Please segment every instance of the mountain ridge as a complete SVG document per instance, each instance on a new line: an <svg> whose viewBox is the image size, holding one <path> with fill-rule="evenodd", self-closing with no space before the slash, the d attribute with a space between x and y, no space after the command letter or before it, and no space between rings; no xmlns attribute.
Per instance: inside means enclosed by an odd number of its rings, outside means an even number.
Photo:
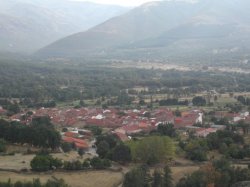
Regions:
<svg viewBox="0 0 250 187"><path fill-rule="evenodd" d="M111 19L86 31L75 34L51 44L45 48L40 50L37 54L46 57L74 57L107 58L123 59L135 57L134 59L151 58L153 59L158 57L167 59L170 56L176 56L180 53L186 55L199 54L199 56L204 56L215 55L213 51L231 51L232 47L239 49L231 53L232 55L237 54L244 56L250 42L250 38L248 34L250 30L250 24L248 18L250 19L250 15L247 7L250 7L250 3L243 0L223 0L219 1L213 0L203 0L194 3L179 1L160 1L148 3L134 9L120 16Z"/></svg>
<svg viewBox="0 0 250 187"><path fill-rule="evenodd" d="M113 5L103 5L87 2L76 2L65 0L60 1L56 0L49 1L35 0L10 0L6 2L5 0L0 0L0 37L1 41L0 47L0 51L18 52L31 53L61 38L92 27L114 16L119 15L127 11L127 8ZM28 27L19 27L19 25L28 25Z"/></svg>

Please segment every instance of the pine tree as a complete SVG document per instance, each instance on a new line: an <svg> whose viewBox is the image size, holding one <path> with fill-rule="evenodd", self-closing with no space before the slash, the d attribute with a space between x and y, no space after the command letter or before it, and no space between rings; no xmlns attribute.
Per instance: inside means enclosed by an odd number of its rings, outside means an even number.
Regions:
<svg viewBox="0 0 250 187"><path fill-rule="evenodd" d="M173 187L173 180L171 174L172 174L171 170L169 166L165 166L164 171L164 176L163 181L164 181L163 185L164 183L163 187Z"/></svg>
<svg viewBox="0 0 250 187"><path fill-rule="evenodd" d="M163 185L163 179L162 174L159 170L155 170L153 176L153 180L152 187L162 187Z"/></svg>

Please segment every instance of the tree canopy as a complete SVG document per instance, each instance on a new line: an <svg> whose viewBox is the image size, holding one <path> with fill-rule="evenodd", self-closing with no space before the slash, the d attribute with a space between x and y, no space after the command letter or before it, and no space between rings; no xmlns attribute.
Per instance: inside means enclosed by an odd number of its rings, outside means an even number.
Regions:
<svg viewBox="0 0 250 187"><path fill-rule="evenodd" d="M164 136L152 136L150 137L146 137L140 140L135 141L133 140L128 142L127 145L130 147L132 155L132 159L135 161L144 162L144 163L153 164L164 161L173 157L174 157L175 153L175 146L171 138Z"/></svg>

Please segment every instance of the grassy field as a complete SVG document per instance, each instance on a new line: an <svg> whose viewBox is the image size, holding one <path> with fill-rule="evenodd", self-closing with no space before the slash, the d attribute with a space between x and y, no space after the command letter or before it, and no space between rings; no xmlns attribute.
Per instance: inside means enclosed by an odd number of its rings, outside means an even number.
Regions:
<svg viewBox="0 0 250 187"><path fill-rule="evenodd" d="M56 172L52 174L21 174L9 172L0 172L0 181L8 181L9 177L13 182L18 181L31 181L34 179L39 178L43 183L50 179L52 180L56 178L57 179L64 179L65 182L72 187L100 187L98 186L105 187L115 187L119 185L122 182L123 176L122 174L118 172L102 171L90 171L86 172Z"/></svg>
<svg viewBox="0 0 250 187"><path fill-rule="evenodd" d="M172 173L172 177L174 181L175 184L182 178L189 174L191 174L195 171L199 170L200 167L198 166L184 166L182 167L171 167Z"/></svg>
<svg viewBox="0 0 250 187"><path fill-rule="evenodd" d="M0 156L0 168L3 169L21 170L22 169L30 169L30 162L34 157L35 155L32 154L30 155L16 154L12 156ZM53 157L61 159L65 161L79 160L82 161L85 159L91 157L87 154L86 154L82 157L79 156L78 153L74 152L69 152L71 153L60 153L52 154Z"/></svg>

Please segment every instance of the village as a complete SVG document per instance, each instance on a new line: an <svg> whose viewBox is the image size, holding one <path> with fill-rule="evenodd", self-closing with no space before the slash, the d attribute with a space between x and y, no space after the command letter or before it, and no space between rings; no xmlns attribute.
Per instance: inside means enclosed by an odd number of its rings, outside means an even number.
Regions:
<svg viewBox="0 0 250 187"><path fill-rule="evenodd" d="M119 139L124 142L130 140L133 136L145 133L149 133L157 128L159 124L167 125L171 125L185 136L189 132L193 132L196 137L205 137L211 133L215 133L219 130L223 130L227 127L223 124L216 124L211 121L205 121L206 116L204 110L192 108L181 112L177 117L174 112L168 108L160 108L152 110L140 109L128 110L124 110L113 108L108 109L94 108L81 108L77 109L73 108L62 109L56 108L40 108L40 109L18 113L9 118L10 121L18 121L25 125L30 123L34 117L39 117L48 116L53 124L54 124L61 133L63 142L73 143L77 149L83 149L88 152L95 154L93 147L94 144L93 133L85 127L99 127L103 129L107 129L107 131L113 134ZM223 111L217 111L212 114L212 117L218 121L224 119L228 120L229 124L236 125L241 121L248 123L250 122L249 112L232 113ZM4 114L5 111L1 108L0 113ZM240 134L242 130L239 128Z"/></svg>

